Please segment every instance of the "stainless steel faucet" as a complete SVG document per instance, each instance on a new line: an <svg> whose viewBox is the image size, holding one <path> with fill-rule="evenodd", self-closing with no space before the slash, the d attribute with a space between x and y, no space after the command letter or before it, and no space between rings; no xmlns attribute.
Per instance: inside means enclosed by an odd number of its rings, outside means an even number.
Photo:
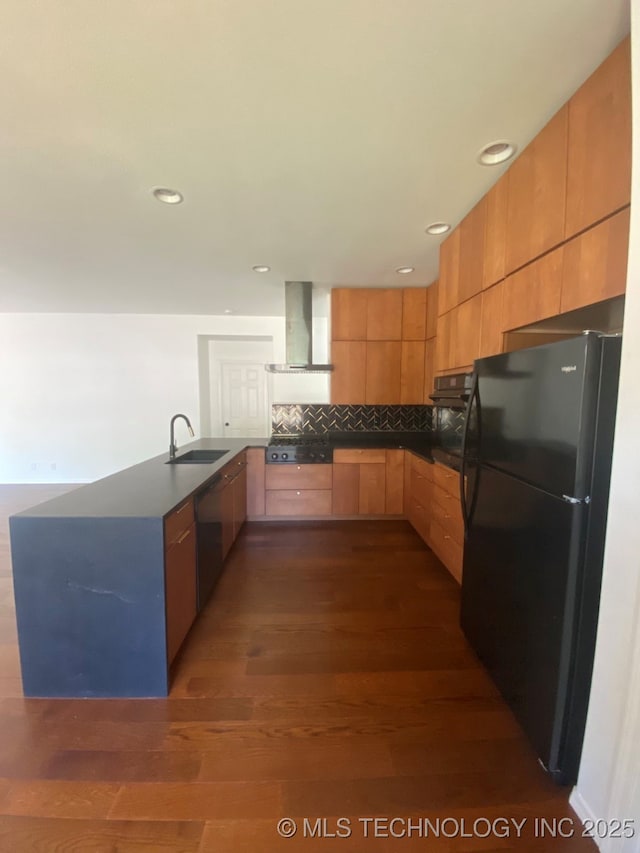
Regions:
<svg viewBox="0 0 640 853"><path fill-rule="evenodd" d="M189 419L186 415L178 413L172 417L170 423L170 445L169 454L171 460L175 459L176 451L178 447L175 441L174 428L175 421L180 418L185 420L190 436L194 436L195 434Z"/></svg>

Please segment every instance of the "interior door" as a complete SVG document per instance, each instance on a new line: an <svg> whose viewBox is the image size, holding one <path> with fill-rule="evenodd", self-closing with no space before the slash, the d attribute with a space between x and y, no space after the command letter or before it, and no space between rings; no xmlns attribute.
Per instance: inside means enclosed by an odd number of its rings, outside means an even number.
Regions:
<svg viewBox="0 0 640 853"><path fill-rule="evenodd" d="M269 434L266 387L266 375L263 364L238 362L222 362L221 367L221 388L223 435L228 437L251 436L263 437Z"/></svg>

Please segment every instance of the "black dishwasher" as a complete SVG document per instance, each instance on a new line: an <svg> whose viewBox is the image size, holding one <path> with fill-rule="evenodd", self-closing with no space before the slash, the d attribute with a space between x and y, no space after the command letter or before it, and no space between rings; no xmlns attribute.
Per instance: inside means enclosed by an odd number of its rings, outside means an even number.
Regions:
<svg viewBox="0 0 640 853"><path fill-rule="evenodd" d="M228 485L227 479L223 477L196 496L197 554L197 606L198 612L203 608L210 596L222 572L224 559L223 550L223 517L224 513L223 494Z"/></svg>

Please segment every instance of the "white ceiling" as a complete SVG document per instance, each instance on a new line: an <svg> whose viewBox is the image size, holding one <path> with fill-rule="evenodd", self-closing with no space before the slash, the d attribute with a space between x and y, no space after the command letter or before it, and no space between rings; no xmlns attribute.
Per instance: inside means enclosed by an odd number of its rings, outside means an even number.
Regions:
<svg viewBox="0 0 640 853"><path fill-rule="evenodd" d="M434 220L458 221L499 175L475 162L476 151L493 139L511 138L522 148L629 30L629 0L326 0L11 0L3 0L0 15L0 92L3 128L0 134L0 310L110 312L282 314L284 280L399 286L430 283L437 275L439 239L426 236L423 228ZM149 193L155 185L178 188L186 198L180 206L160 205ZM270 264L271 273L259 275L250 270L253 264ZM396 267L414 265L414 274L398 277Z"/></svg>

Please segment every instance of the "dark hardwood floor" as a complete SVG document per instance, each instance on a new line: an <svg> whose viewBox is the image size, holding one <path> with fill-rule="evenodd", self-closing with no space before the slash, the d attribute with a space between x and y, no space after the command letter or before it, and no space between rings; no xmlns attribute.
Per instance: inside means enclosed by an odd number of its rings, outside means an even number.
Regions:
<svg viewBox="0 0 640 853"><path fill-rule="evenodd" d="M7 515L70 487L0 487L0 851L58 853L64 851L157 851L231 853L282 851L594 851L567 803L568 791L549 782L509 711L458 629L459 588L404 521L247 525L236 544L216 593L194 627L177 664L169 700L27 700L22 698L9 557ZM552 821L568 817L574 820L574 838L536 837L536 818ZM280 838L276 824L287 816L299 825L294 839ZM304 819L327 818L312 837L304 837ZM351 837L319 837L319 832L347 832L339 818L350 818ZM400 818L396 824L361 822L359 818ZM419 818L432 821L428 840L420 827Z"/></svg>

